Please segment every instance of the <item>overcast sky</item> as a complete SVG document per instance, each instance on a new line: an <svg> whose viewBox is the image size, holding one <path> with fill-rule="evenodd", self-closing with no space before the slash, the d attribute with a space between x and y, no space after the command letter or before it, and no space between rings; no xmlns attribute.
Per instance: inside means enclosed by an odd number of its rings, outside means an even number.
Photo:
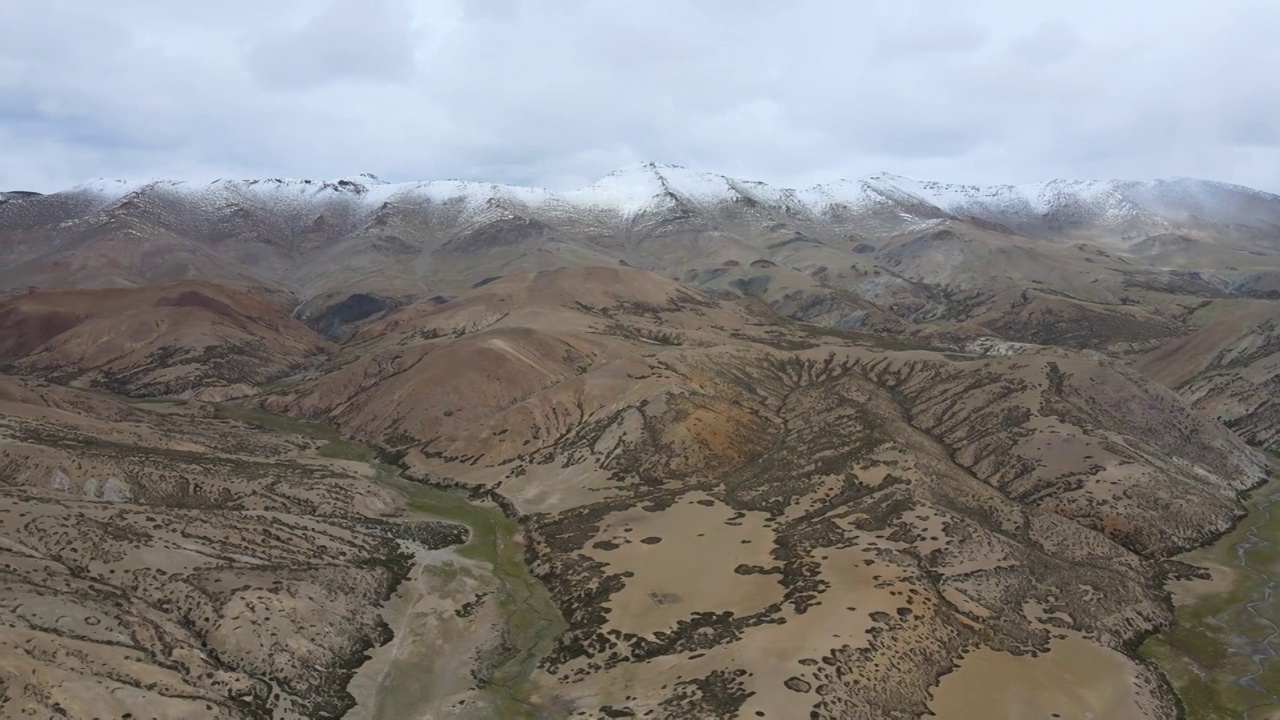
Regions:
<svg viewBox="0 0 1280 720"><path fill-rule="evenodd" d="M97 177L131 178L304 177L324 179L370 171L390 181L459 178L573 189L630 162L654 160L791 186L887 171L929 179L977 183L1030 181L1051 178L1198 176L1280 191L1280 3L1273 0L1078 0L1072 1L954 0L686 0L223 0L199 3L164 0L0 2L0 188L51 191Z"/></svg>

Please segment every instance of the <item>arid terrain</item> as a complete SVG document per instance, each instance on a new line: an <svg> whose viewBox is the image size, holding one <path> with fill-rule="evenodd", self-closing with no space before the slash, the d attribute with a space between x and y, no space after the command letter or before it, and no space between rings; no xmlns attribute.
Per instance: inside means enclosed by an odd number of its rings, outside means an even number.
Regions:
<svg viewBox="0 0 1280 720"><path fill-rule="evenodd" d="M389 185L367 176L331 182L93 183L57 195L8 195L0 207L0 569L0 715L26 717L814 718L819 720L1177 718L1185 705L1138 645L1175 621L1169 586L1205 575L1179 557L1231 530L1245 513L1241 495L1270 478L1280 416L1280 197L1233 186L1190 180L971 188L882 176L794 191L666 166L642 165L569 193L454 182Z"/></svg>
<svg viewBox="0 0 1280 720"><path fill-rule="evenodd" d="M206 404L134 405L99 393L6 376L0 379L0 462L6 479L2 493L4 626L2 673L6 716L146 716L167 717L338 716L352 704L341 688L367 649L391 638L377 610L412 570L411 547L439 548L464 541L458 526L412 518L403 511L401 499L362 473L363 464L328 458L327 446L298 436L263 434L236 420L222 419Z"/></svg>

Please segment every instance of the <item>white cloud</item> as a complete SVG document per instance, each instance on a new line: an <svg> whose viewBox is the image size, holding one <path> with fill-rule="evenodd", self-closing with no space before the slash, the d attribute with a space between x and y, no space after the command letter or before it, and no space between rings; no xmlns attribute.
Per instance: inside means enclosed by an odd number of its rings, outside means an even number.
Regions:
<svg viewBox="0 0 1280 720"><path fill-rule="evenodd" d="M55 190L94 177L339 176L368 171L389 179L467 178L569 187L584 184L622 164L650 158L793 186L883 170L952 181L1014 182L1055 177L1202 176L1280 191L1280 77L1270 71L1280 60L1268 30L1280 25L1280 5L1270 2L1173 0L1122 4L1092 0L1054 7L1008 0L831 2L555 0L236 1L197 4L134 0L100 3L63 1L0 4L0 189Z"/></svg>

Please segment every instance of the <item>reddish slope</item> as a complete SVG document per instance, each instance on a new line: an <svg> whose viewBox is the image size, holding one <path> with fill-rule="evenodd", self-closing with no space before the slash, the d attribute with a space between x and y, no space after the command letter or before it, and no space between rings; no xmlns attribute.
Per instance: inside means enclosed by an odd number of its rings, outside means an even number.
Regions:
<svg viewBox="0 0 1280 720"><path fill-rule="evenodd" d="M247 293L206 282L188 281L140 288L14 293L0 301L0 363L18 372L47 375L139 395L242 394L250 389L238 386L260 384L300 366L314 356L330 351L329 344L278 306Z"/></svg>

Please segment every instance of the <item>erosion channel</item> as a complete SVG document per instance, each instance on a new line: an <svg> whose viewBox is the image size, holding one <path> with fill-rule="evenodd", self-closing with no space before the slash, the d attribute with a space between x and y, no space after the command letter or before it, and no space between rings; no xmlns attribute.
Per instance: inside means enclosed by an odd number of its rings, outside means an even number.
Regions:
<svg viewBox="0 0 1280 720"><path fill-rule="evenodd" d="M1276 592L1276 580L1280 575L1280 479L1274 479L1254 492L1246 505L1249 513L1232 531L1213 544L1178 558L1209 572L1205 579L1178 582L1171 585L1176 608L1176 624L1171 630L1148 639L1140 651L1159 664L1182 699L1188 720L1280 720L1280 600Z"/></svg>
<svg viewBox="0 0 1280 720"><path fill-rule="evenodd" d="M340 461L365 463L379 482L405 496L409 510L425 517L462 524L470 530L466 544L438 550L417 549L415 567L383 612L395 635L391 642L370 652L370 660L360 668L348 688L359 703L346 717L371 720L408 717L443 718L543 718L551 714L533 695L529 679L566 624L544 586L530 572L525 563L519 525L493 504L474 502L463 495L404 479L395 467L377 461L374 449L340 438L332 428L267 412L228 404L219 408L220 414L273 430L300 434L322 442L317 453Z"/></svg>

